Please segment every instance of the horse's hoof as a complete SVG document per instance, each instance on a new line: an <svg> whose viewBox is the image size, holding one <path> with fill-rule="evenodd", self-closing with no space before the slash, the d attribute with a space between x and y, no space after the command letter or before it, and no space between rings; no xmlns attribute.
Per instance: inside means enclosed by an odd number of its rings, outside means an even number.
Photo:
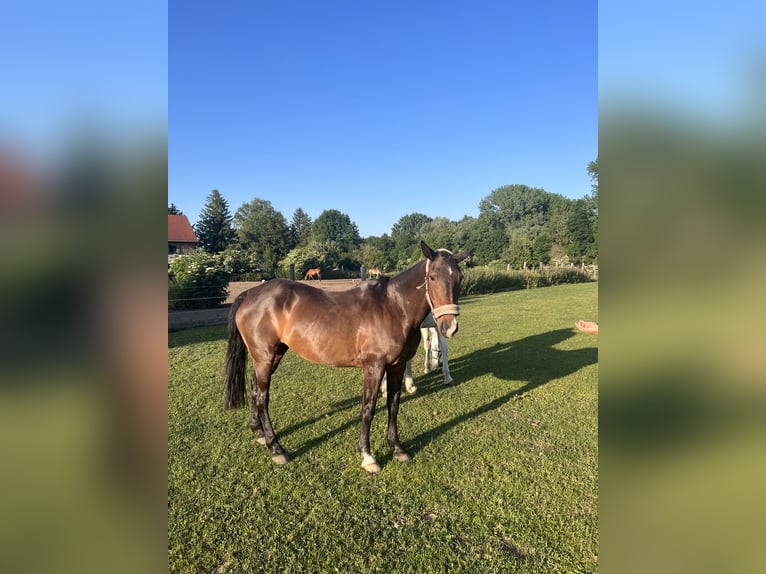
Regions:
<svg viewBox="0 0 766 574"><path fill-rule="evenodd" d="M410 394L415 394L417 391L417 387L413 385L414 386L408 387L407 386L406 391Z"/></svg>
<svg viewBox="0 0 766 574"><path fill-rule="evenodd" d="M444 383L444 385L448 386L452 386L454 385L454 381L451 377L449 380L445 380Z"/></svg>
<svg viewBox="0 0 766 574"><path fill-rule="evenodd" d="M257 435L256 440L260 445L266 446L266 440L265 436L258 436Z"/></svg>
<svg viewBox="0 0 766 574"><path fill-rule="evenodd" d="M380 472L381 468L373 456L368 453L363 455L362 467L367 473L372 474L376 474Z"/></svg>
<svg viewBox="0 0 766 574"><path fill-rule="evenodd" d="M411 461L411 456L405 452L401 451L402 452L394 453L393 458L398 461L401 462L407 462Z"/></svg>
<svg viewBox="0 0 766 574"><path fill-rule="evenodd" d="M289 460L288 456L285 454L276 454L271 457L273 462L278 465L283 465L290 461Z"/></svg>

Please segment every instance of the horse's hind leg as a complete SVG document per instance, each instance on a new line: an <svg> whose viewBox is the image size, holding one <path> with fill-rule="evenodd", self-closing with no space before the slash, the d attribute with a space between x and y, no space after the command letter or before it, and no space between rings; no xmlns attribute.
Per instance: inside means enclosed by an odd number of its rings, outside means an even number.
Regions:
<svg viewBox="0 0 766 574"><path fill-rule="evenodd" d="M262 424L256 406L256 401L252 400L251 419L249 425L251 429L256 435L257 442L265 446L267 444ZM282 358L289 348L285 345L281 343L272 361L271 376L275 372ZM256 378L254 374L251 384L251 395L255 398L256 388ZM266 401L266 409L268 410L269 396L267 392Z"/></svg>
<svg viewBox="0 0 766 574"><path fill-rule="evenodd" d="M280 344L279 351L267 360L254 361L255 376L252 394L253 404L253 411L257 418L256 425L251 420L251 429L254 425L258 433L258 422L263 435L265 445L272 450L272 460L276 463L281 465L289 461L289 457L278 442L268 413L270 378L287 349L285 345Z"/></svg>
<svg viewBox="0 0 766 574"><path fill-rule="evenodd" d="M266 444L266 440L258 412L256 402L254 398L256 394L257 388L256 378L254 374L251 383L251 395L253 398L251 410L251 419L249 423L250 428L256 435L256 439L258 443L265 446Z"/></svg>

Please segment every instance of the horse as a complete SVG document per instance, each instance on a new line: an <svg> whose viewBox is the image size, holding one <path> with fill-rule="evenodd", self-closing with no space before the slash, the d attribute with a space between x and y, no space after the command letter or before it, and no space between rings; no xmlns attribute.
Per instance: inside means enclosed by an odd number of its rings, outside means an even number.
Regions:
<svg viewBox="0 0 766 574"><path fill-rule="evenodd" d="M363 385L360 434L356 450L362 457L362 468L372 475L382 469L370 451L369 435L376 404L378 387L385 372L387 376L387 400L388 420L386 436L395 460L404 462L412 460L399 441L397 417L399 409L401 384L407 361L414 356L420 341L420 324L430 311L442 335L449 339L458 332L459 296L463 274L457 264L469 256L468 250L455 255L446 250L433 250L424 242L420 243L425 259L393 277L363 283L351 289L334 292L316 289L304 284L283 279L274 279L241 293L232 304L228 322L228 341L225 359L225 409L244 407L246 387L245 379L247 355L251 357L254 369L251 390L252 407L249 425L259 443L271 450L272 461L278 465L287 464L289 457L278 441L269 416L269 389L271 378L289 348L310 362L340 367L354 367L363 369Z"/></svg>
<svg viewBox="0 0 766 574"><path fill-rule="evenodd" d="M425 352L425 358L424 371L426 374L438 368L440 358L442 363L442 372L445 385L450 385L454 383L449 370L447 341L438 330L432 315L428 315L421 325L421 333L423 340Z"/></svg>
<svg viewBox="0 0 766 574"><path fill-rule="evenodd" d="M319 268L312 268L314 269L309 269L306 273L304 277L304 280L309 280L314 277L319 279L321 282L321 269Z"/></svg>
<svg viewBox="0 0 766 574"><path fill-rule="evenodd" d="M438 368L439 361L441 358L443 376L445 385L452 385L454 382L449 370L447 341L439 332L432 314L430 312L421 324L420 328L425 354L424 372L427 374ZM411 366L412 360L407 362L404 376L405 388L408 393L413 394L417 392L417 388L414 383ZM381 382L380 389L385 397L387 394L387 381L385 373Z"/></svg>
<svg viewBox="0 0 766 574"><path fill-rule="evenodd" d="M368 269L367 273L368 277L373 278L379 278L383 275L381 269L377 268L370 268L372 269Z"/></svg>

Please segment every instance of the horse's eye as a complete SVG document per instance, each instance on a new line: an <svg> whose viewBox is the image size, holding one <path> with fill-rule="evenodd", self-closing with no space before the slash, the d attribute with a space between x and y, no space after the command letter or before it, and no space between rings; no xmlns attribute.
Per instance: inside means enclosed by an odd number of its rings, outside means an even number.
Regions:
<svg viewBox="0 0 766 574"><path fill-rule="evenodd" d="M437 280L436 279L435 275L429 275L429 280L433 281Z"/></svg>

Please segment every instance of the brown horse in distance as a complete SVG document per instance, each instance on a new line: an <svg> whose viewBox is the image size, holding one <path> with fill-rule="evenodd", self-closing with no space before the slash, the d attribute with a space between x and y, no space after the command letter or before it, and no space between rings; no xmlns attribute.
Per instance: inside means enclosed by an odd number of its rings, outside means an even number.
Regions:
<svg viewBox="0 0 766 574"><path fill-rule="evenodd" d="M321 282L321 269L319 268L312 268L314 269L309 269L306 273L304 277L304 280L308 280L312 278L318 278Z"/></svg>
<svg viewBox="0 0 766 574"><path fill-rule="evenodd" d="M446 250L434 251L422 241L421 246L425 259L392 278L385 278L344 291L333 292L316 289L297 282L275 279L240 294L232 304L228 327L225 404L227 408L244 407L246 392L246 359L249 351L254 367L254 375L251 386L252 406L250 428L257 433L257 441L271 449L273 462L285 464L289 458L276 438L268 412L270 380L288 348L313 363L342 367L354 367L363 369L362 423L357 450L362 456L362 466L368 473L380 472L380 467L370 452L369 434L376 403L378 387L385 372L387 376L387 441L396 460L405 461L411 459L399 442L397 419L402 379L407 361L414 356L421 339L420 324L429 312L433 312L439 331L446 337L451 338L458 330L458 300L462 274L457 264L468 256L468 251L455 255Z"/></svg>

